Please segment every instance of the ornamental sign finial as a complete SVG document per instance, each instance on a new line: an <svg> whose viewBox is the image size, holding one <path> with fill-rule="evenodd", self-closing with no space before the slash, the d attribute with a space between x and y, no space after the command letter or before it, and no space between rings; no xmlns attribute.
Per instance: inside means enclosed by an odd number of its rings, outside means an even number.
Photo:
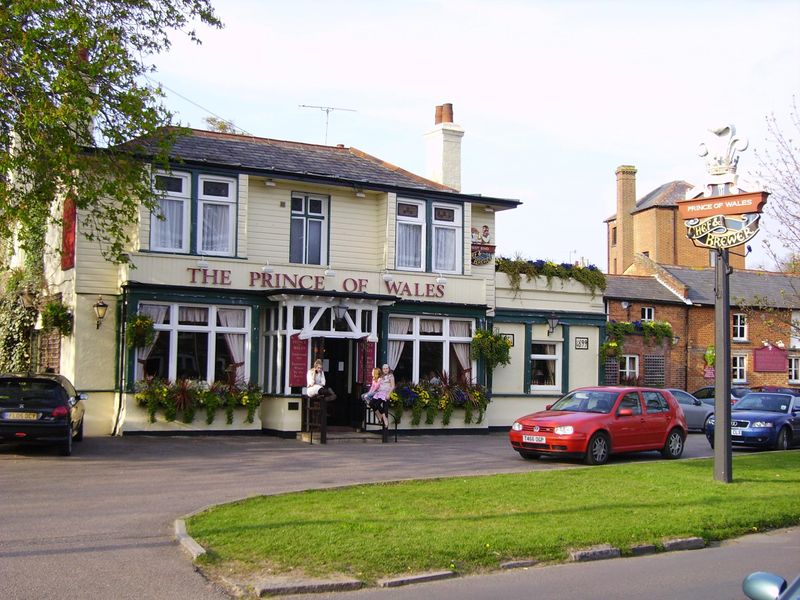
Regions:
<svg viewBox="0 0 800 600"><path fill-rule="evenodd" d="M707 130L711 134L705 142L700 144L699 155L706 158L706 165L707 171L711 176L730 175L735 175L739 158L738 153L744 151L748 146L747 138L737 136L735 127L731 125L724 126Z"/></svg>

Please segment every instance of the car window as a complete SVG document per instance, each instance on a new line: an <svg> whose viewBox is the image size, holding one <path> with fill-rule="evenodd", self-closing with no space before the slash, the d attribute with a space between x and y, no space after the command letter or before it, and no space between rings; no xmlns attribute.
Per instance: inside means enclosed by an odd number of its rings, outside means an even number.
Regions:
<svg viewBox="0 0 800 600"><path fill-rule="evenodd" d="M667 412L670 410L666 400L659 392L653 391L644 391L643 394L645 402L646 410L649 413L656 413Z"/></svg>
<svg viewBox="0 0 800 600"><path fill-rule="evenodd" d="M694 392L694 396L701 399L705 399L713 397L713 388L702 388Z"/></svg>
<svg viewBox="0 0 800 600"><path fill-rule="evenodd" d="M29 407L41 406L48 407L63 404L66 400L66 394L59 384L53 381L24 379L0 379L0 404L5 405L13 403L22 403Z"/></svg>
<svg viewBox="0 0 800 600"><path fill-rule="evenodd" d="M638 393L632 392L625 395L620 402L618 410L625 409L630 409L634 415L640 415L642 411Z"/></svg>
<svg viewBox="0 0 800 600"><path fill-rule="evenodd" d="M693 397L687 393L680 390L669 390L672 394L680 404L685 405L693 405Z"/></svg>
<svg viewBox="0 0 800 600"><path fill-rule="evenodd" d="M750 410L771 412L788 413L791 402L791 396L784 394L756 393L750 393L740 400L734 405L733 410Z"/></svg>
<svg viewBox="0 0 800 600"><path fill-rule="evenodd" d="M553 404L550 410L561 411L588 412L596 412L608 414L612 409L617 393L604 391L586 390L578 390L567 395Z"/></svg>

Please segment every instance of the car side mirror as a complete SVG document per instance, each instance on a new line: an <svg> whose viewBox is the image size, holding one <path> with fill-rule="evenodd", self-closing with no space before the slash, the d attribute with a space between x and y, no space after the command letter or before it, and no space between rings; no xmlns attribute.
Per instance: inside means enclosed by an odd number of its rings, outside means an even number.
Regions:
<svg viewBox="0 0 800 600"><path fill-rule="evenodd" d="M552 404L549 404L545 406L545 410L550 410L552 406Z"/></svg>
<svg viewBox="0 0 800 600"><path fill-rule="evenodd" d="M87 393L78 393L77 396L78 399L83 401L88 400L89 397Z"/></svg>
<svg viewBox="0 0 800 600"><path fill-rule="evenodd" d="M701 406L702 405L702 401L698 399L694 399L693 401L693 405L697 406Z"/></svg>
<svg viewBox="0 0 800 600"><path fill-rule="evenodd" d="M624 416L631 416L634 414L633 413L632 409L628 408L622 408L617 411L617 416L623 417Z"/></svg>
<svg viewBox="0 0 800 600"><path fill-rule="evenodd" d="M753 572L744 579L742 589L745 595L752 600L776 600L787 587L787 581L778 575L766 572Z"/></svg>

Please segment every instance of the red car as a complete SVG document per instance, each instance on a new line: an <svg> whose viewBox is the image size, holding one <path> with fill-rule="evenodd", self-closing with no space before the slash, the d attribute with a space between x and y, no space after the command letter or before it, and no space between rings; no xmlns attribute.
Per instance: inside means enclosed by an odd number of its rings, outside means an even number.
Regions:
<svg viewBox="0 0 800 600"><path fill-rule="evenodd" d="M597 465L606 463L610 455L616 453L658 450L664 458L677 459L683 454L687 428L683 412L678 403L668 391L661 389L637 387L588 387L574 390L543 411L523 416L515 421L509 433L510 444L523 458L532 459L545 455L581 456L587 464Z"/></svg>

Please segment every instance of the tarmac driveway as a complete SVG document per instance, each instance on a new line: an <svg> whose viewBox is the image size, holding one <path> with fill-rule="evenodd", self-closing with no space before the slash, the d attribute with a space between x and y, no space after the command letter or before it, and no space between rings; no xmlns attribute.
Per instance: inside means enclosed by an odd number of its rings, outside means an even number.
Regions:
<svg viewBox="0 0 800 600"><path fill-rule="evenodd" d="M399 443L335 442L322 446L264 436L242 436L85 438L70 458L58 457L52 449L0 447L0 516L0 597L12 599L84 599L88 598L143 599L220 599L228 597L195 572L189 558L173 540L173 519L210 505L250 496L366 482L438 476L511 472L580 466L580 462L524 461L510 449L505 432L485 435L401 437ZM712 455L703 435L689 435L685 457ZM658 453L648 453L620 460L659 460Z"/></svg>

